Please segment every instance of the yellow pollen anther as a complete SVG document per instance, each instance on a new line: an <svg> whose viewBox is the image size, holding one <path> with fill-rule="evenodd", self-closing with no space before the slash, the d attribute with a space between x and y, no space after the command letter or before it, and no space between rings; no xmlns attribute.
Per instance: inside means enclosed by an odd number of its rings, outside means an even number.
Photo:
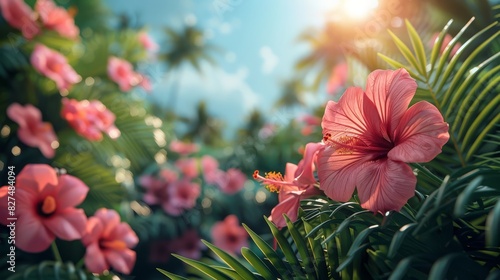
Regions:
<svg viewBox="0 0 500 280"><path fill-rule="evenodd" d="M266 173L265 174L265 178L271 180L280 181L284 181L284 179L281 173L279 172L268 172ZM266 184L265 186L270 192L274 192L279 193L280 187L282 186L275 184Z"/></svg>
<svg viewBox="0 0 500 280"><path fill-rule="evenodd" d="M55 198L51 196L47 196L44 200L41 209L43 213L48 215L53 213L56 209L56 203Z"/></svg>

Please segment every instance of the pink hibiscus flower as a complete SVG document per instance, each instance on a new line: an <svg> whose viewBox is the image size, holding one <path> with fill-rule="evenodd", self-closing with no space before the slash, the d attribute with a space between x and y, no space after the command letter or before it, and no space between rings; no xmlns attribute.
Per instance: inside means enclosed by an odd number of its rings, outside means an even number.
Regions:
<svg viewBox="0 0 500 280"><path fill-rule="evenodd" d="M199 146L194 143L186 143L181 141L175 140L174 140L169 144L169 149L173 152L178 153L185 156L196 152L199 150Z"/></svg>
<svg viewBox="0 0 500 280"><path fill-rule="evenodd" d="M181 159L176 160L175 165L181 172L185 177L189 178L193 178L197 177L199 173L197 159L193 158L179 158Z"/></svg>
<svg viewBox="0 0 500 280"><path fill-rule="evenodd" d="M137 244L139 240L137 236L127 223L120 222L120 217L116 211L108 209L102 208L97 210L93 217L90 217L87 222L85 234L82 239L82 243L86 246L86 251L84 259L87 269L93 273L100 274L111 267L121 273L128 274L131 272L136 260L136 252L131 249Z"/></svg>
<svg viewBox="0 0 500 280"><path fill-rule="evenodd" d="M17 134L21 142L22 142L28 146L39 148L43 155L48 158L53 158L55 154L55 151L52 145L58 139L50 123L42 121L41 113L39 109L29 104L23 106L17 103L12 103L7 109L7 114L9 118L16 122L19 126Z"/></svg>
<svg viewBox="0 0 500 280"><path fill-rule="evenodd" d="M279 192L279 203L272 209L270 219L278 228L282 228L286 226L286 222L283 216L284 213L293 223L297 220L300 201L304 199L322 193L319 189L314 186L317 182L313 174L318 151L322 144L311 143L306 145L304 159L297 165L291 163L287 163L284 177L278 172L268 172L265 177L260 176L258 171L255 171L253 176L255 180L262 182L270 191Z"/></svg>
<svg viewBox="0 0 500 280"><path fill-rule="evenodd" d="M143 31L138 33L138 39L141 44L146 50L151 51L153 52L158 50L159 47L157 43L153 41L147 32Z"/></svg>
<svg viewBox="0 0 500 280"><path fill-rule="evenodd" d="M63 107L60 115L74 128L77 133L91 141L100 141L102 138L102 132L104 132L112 139L118 138L121 134L114 124L115 119L115 115L103 105L100 101L94 100L89 102L88 100L79 101L72 99L62 98Z"/></svg>
<svg viewBox="0 0 500 280"><path fill-rule="evenodd" d="M143 201L150 205L157 205L161 204L168 199L168 192L167 194L168 183L155 177L151 175L144 175L139 178L139 184L147 191L143 196Z"/></svg>
<svg viewBox="0 0 500 280"><path fill-rule="evenodd" d="M192 259L201 259L201 252L206 246L202 243L197 231L193 229L189 229L184 232L181 236L173 241L173 251L178 254L185 257Z"/></svg>
<svg viewBox="0 0 500 280"><path fill-rule="evenodd" d="M30 60L36 71L54 81L57 87L60 91L69 90L72 85L81 81L81 78L68 63L65 57L57 51L52 50L41 44L36 44Z"/></svg>
<svg viewBox="0 0 500 280"><path fill-rule="evenodd" d="M45 28L58 32L61 36L73 39L77 38L79 35L79 28L75 25L73 17L63 8L56 6L52 0L37 0L35 7Z"/></svg>
<svg viewBox="0 0 500 280"><path fill-rule="evenodd" d="M16 246L27 252L41 252L47 249L56 237L65 240L77 240L83 236L87 219L83 210L74 207L83 202L89 189L81 180L70 175L62 175L58 176L53 168L44 164L27 164L17 176L15 193L16 203L16 241ZM0 190L0 223L5 225L9 224L8 217L12 218L7 211L8 198L8 186L3 186Z"/></svg>
<svg viewBox="0 0 500 280"><path fill-rule="evenodd" d="M221 191L227 194L233 194L239 191L243 188L245 183L247 179L246 175L238 169L232 168L231 168L224 172L223 171L222 176L218 176L217 183L218 186Z"/></svg>
<svg viewBox="0 0 500 280"><path fill-rule="evenodd" d="M162 206L166 213L175 216L180 215L184 211L192 208L196 205L196 201L200 195L201 191L200 185L196 183L189 181L185 179L181 179L173 183L168 186L168 198L162 205Z"/></svg>
<svg viewBox="0 0 500 280"><path fill-rule="evenodd" d="M0 8L3 18L13 27L21 31L24 37L29 40L36 36L40 32L40 28L36 22L36 15L30 7L22 0L0 0Z"/></svg>
<svg viewBox="0 0 500 280"><path fill-rule="evenodd" d="M236 215L229 215L222 221L214 224L211 230L211 234L212 240L214 245L225 251L229 253L238 254L240 253L242 247L247 247L248 243L247 238L248 238L248 234L243 227L239 225L239 221Z"/></svg>
<svg viewBox="0 0 500 280"><path fill-rule="evenodd" d="M131 90L131 88L136 86L140 83L142 79L141 75L137 73L133 70L133 66L127 61L123 59L115 57L110 57L108 61L107 72L110 79L118 84L121 91L127 91Z"/></svg>
<svg viewBox="0 0 500 280"><path fill-rule="evenodd" d="M442 146L449 140L448 127L439 111L430 103L421 101L408 108L409 104L415 93L417 85L404 68L396 71L386 70L378 70L371 73L368 77L366 92L359 88L348 88L338 102L328 101L322 123L325 147L318 152L318 172L321 189L325 191L326 195L335 200L348 201L357 187L361 207L376 212L385 212L391 210L399 210L414 194L416 178L407 162L428 162L440 153Z"/></svg>

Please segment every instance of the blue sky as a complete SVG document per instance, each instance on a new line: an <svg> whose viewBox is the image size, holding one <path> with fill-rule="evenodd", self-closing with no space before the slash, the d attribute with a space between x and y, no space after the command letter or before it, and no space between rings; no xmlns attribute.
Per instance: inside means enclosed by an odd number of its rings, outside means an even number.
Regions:
<svg viewBox="0 0 500 280"><path fill-rule="evenodd" d="M298 35L309 27L320 26L326 15L328 1L320 1L279 0L271 1L230 0L210 0L204 1L186 0L182 1L172 0L106 0L108 5L115 13L125 13L132 16L147 26L152 36L160 45L164 39L162 32L164 26L179 28L188 22L194 22L206 32L209 42L221 47L225 52L217 56L217 68L207 64L201 66L204 74L201 76L187 66L178 72L165 74L161 67L150 67L147 72L151 74L155 89L152 98L160 104L165 104L173 80L180 79L180 92L177 102L176 111L187 116L191 115L196 104L201 100L205 100L211 113L226 122L230 132L242 124L246 115L256 106L268 114L268 120L276 122L284 122L295 116L289 112L273 111L271 107L280 95L280 82L292 76L294 63L303 55L307 53L307 46L297 41ZM316 96L324 101L327 95L322 94Z"/></svg>

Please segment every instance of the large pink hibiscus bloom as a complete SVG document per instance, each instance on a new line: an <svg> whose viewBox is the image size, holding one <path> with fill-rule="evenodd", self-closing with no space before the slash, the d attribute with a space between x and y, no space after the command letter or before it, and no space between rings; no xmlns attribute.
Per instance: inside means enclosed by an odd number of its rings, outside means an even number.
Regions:
<svg viewBox="0 0 500 280"><path fill-rule="evenodd" d="M56 237L65 240L76 240L81 238L84 233L87 219L83 210L74 207L83 202L89 189L81 180L70 175L62 175L58 176L53 168L44 164L29 164L17 175L15 192L16 204L16 246L27 252L41 252L47 249ZM8 224L9 213L7 206L8 188L3 186L0 190L0 223Z"/></svg>
<svg viewBox="0 0 500 280"><path fill-rule="evenodd" d="M131 272L136 260L136 252L130 249L136 246L139 240L135 233L128 224L120 221L120 217L116 211L108 209L102 208L97 210L93 217L88 218L85 235L82 239L82 243L86 246L85 263L86 267L93 273L99 274L112 267L117 271L121 273L128 274Z"/></svg>
<svg viewBox="0 0 500 280"><path fill-rule="evenodd" d="M347 90L337 103L332 101L328 102L322 122L325 148L320 150L318 156L318 174L321 187L330 198L340 201L348 201L357 187L361 207L376 212L385 212L391 210L400 210L407 200L413 196L416 184L416 178L407 162L428 162L440 153L442 146L449 140L448 125L436 107L425 101L419 102L408 108L417 88L416 82L411 78L405 69L395 71L387 70L378 70L371 73L368 78L366 93L360 88L352 87Z"/></svg>

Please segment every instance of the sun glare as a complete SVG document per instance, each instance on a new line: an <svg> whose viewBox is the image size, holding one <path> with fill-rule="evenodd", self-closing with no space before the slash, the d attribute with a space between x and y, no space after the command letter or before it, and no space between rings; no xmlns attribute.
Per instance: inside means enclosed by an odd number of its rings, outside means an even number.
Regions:
<svg viewBox="0 0 500 280"><path fill-rule="evenodd" d="M361 19L369 15L378 5L378 0L344 0L339 2L342 12L348 17L354 19Z"/></svg>

